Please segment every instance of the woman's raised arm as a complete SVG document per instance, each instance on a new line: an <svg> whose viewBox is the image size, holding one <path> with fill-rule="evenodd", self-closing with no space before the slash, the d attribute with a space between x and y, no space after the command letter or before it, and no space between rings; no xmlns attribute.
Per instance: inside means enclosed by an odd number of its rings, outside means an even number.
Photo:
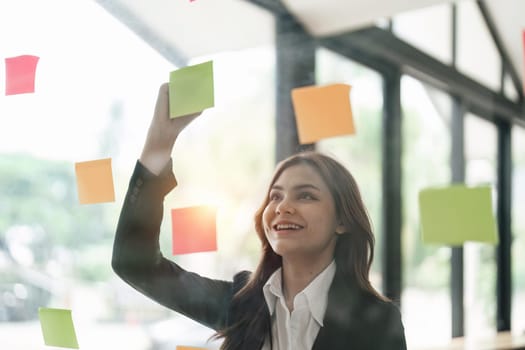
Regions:
<svg viewBox="0 0 525 350"><path fill-rule="evenodd" d="M159 245L159 236L163 213L164 197L177 185L171 167L171 153L176 139L182 130L201 113L169 119L168 85L164 84L160 87L154 114L140 159L136 164L122 208L117 226L113 249L112 267L116 274L137 290L166 307L185 315L211 328L218 330L226 326L229 307L232 296L232 283L206 278L185 270L162 255Z"/></svg>

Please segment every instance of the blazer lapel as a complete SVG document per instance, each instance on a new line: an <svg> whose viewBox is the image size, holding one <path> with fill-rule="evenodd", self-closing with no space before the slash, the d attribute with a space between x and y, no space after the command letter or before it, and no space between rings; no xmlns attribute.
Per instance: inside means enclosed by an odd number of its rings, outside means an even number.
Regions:
<svg viewBox="0 0 525 350"><path fill-rule="evenodd" d="M323 350L328 349L333 350L342 349L347 350L352 349L351 342L359 328L358 326L359 322L356 317L358 313L360 299L358 289L352 285L351 281L345 281L337 271L328 293L327 309L323 321L323 327L321 327L314 343L312 350Z"/></svg>

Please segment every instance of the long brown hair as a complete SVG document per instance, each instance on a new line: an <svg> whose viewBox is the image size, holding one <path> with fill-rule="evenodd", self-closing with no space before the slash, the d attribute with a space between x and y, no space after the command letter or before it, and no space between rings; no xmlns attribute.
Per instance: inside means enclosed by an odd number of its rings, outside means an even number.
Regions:
<svg viewBox="0 0 525 350"><path fill-rule="evenodd" d="M278 164L270 183L268 191L286 169L295 165L304 164L309 166L319 174L328 187L335 203L336 215L345 228L345 233L338 235L334 256L337 272L344 279L354 284L363 292L382 300L388 300L373 288L369 280L369 274L374 254L374 247L375 241L370 220L355 179L345 167L333 158L315 151L309 151L293 155ZM265 235L262 219L263 212L269 202L268 192L265 199L255 214L255 228L262 245L262 254L256 270L251 275L245 286L237 292L232 301L232 310L240 317L230 327L218 333L216 337L223 337L224 341L220 349L234 350L244 349L250 340L263 339L270 331L271 323L262 291L264 285L273 272L281 266L283 260L272 249Z"/></svg>

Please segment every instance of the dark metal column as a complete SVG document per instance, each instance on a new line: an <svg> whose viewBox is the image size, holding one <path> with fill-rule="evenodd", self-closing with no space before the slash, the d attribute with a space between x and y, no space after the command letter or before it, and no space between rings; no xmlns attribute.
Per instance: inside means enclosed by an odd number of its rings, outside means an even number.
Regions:
<svg viewBox="0 0 525 350"><path fill-rule="evenodd" d="M452 310L452 337L460 337L464 335L464 278L463 247L453 247L451 255L451 274L450 278ZM451 137L452 144L451 151L451 177L452 183L458 183L460 184L465 182L465 162L464 139L464 123L465 107L458 98L452 97Z"/></svg>
<svg viewBox="0 0 525 350"><path fill-rule="evenodd" d="M401 145L402 141L401 130L401 75L400 71L395 71L383 75L383 94L384 98L383 115L382 174L383 206L382 210L383 228L383 293L399 305L401 300L402 282L402 263L401 240L402 211L401 192Z"/></svg>
<svg viewBox="0 0 525 350"><path fill-rule="evenodd" d="M507 331L511 329L511 300L512 296L511 253L512 234L511 225L512 166L511 147L511 124L501 121L497 123L498 131L498 137L497 194L497 211L499 238L499 244L497 248L497 331Z"/></svg>
<svg viewBox="0 0 525 350"><path fill-rule="evenodd" d="M309 145L303 146L299 145L296 123L290 93L293 88L301 86L311 85L315 83L315 60L316 46L314 41L311 36L307 34L299 23L292 17L288 15L276 16L276 52L277 62L276 77L277 87L276 91L277 95L276 100L276 141L275 145L276 149L275 158L277 162L305 148L312 149L314 145Z"/></svg>

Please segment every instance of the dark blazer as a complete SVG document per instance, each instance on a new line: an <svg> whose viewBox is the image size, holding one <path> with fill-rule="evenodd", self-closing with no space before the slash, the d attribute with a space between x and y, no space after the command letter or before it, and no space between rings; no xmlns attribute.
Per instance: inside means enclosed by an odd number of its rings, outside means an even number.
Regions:
<svg viewBox="0 0 525 350"><path fill-rule="evenodd" d="M137 290L161 304L198 322L215 330L221 330L235 323L238 318L236 313L231 308L231 302L234 294L243 287L251 273L244 271L235 275L232 281L223 281L206 278L185 270L178 265L162 256L159 247L159 235L163 212L163 199L176 185L170 162L158 177L153 175L137 161L124 202L117 227L113 250L112 267L119 276ZM313 350L406 350L404 331L399 310L394 304L382 301L361 291L343 278L336 267L336 273L328 294L327 310L324 319L324 325L320 330L313 346ZM251 340L245 350L256 350L262 348L264 337Z"/></svg>

